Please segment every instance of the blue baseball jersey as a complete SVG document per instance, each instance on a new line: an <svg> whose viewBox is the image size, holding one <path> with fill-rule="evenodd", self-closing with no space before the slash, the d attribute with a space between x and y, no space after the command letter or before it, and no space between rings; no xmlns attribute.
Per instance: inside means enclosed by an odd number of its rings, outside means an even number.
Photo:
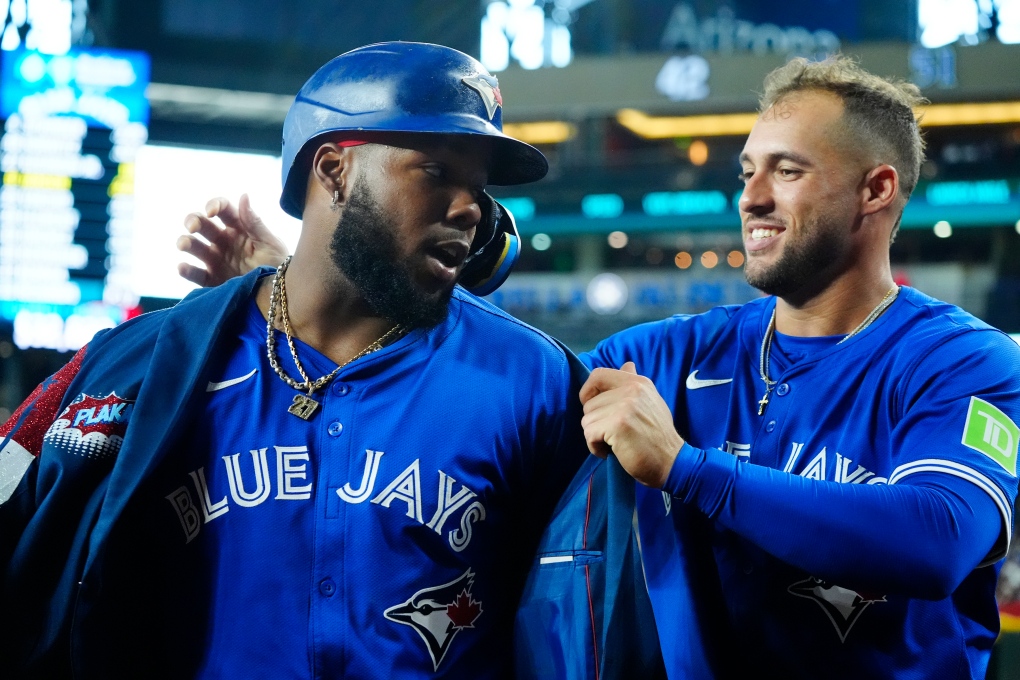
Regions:
<svg viewBox="0 0 1020 680"><path fill-rule="evenodd" d="M617 368L628 360L653 381L674 414L676 429L687 442L667 485L671 492L639 487L637 503L645 572L667 668L672 677L733 677L754 671L794 678L982 678L999 623L994 598L997 564L1008 544L1017 485L1016 461L1020 416L1020 349L1006 336L959 309L905 287L890 308L869 327L844 342L788 338L772 351L770 375L777 383L761 416L758 407L766 388L759 375L761 344L775 304L774 297L635 327L609 338L583 359L590 365ZM912 532L873 519L891 514L856 512L846 485L883 485L877 491L918 492L881 495L879 503L936 504L960 509L987 508L974 520L991 549L963 567L962 582L950 594L910 582L913 563L890 563L880 549L897 543L932 552L934 545L911 545ZM751 486L803 500L801 509L787 499L788 512L766 513L757 503L768 494L746 493ZM796 564L817 566L847 580L836 582ZM952 514L944 533L965 543L971 536L953 537ZM940 555L923 553L917 563L939 561ZM891 584L887 590L868 589L867 584ZM909 508L924 522L926 509Z"/></svg>
<svg viewBox="0 0 1020 680"><path fill-rule="evenodd" d="M14 556L7 566L3 600L13 614L2 645L13 667L43 677L125 677L156 672L167 677L284 677L495 678L511 674L513 614L534 552L554 505L587 454L580 426L579 388L584 368L548 337L457 288L446 320L431 329L417 330L343 368L328 387L314 394L322 406L308 422L287 412L296 392L275 375L265 353L265 320L245 291L255 289L253 276L188 298L172 310L142 317L99 337L31 398L7 427L4 456L26 451L19 482L2 500L0 554ZM299 357L310 374L327 375L336 364L298 341ZM291 359L280 356L287 372L297 375Z"/></svg>
<svg viewBox="0 0 1020 680"><path fill-rule="evenodd" d="M164 591L164 608L189 616L205 609L207 617L191 649L201 677L503 677L511 667L511 625L516 600L539 535L557 498L587 453L580 432L577 405L578 376L572 375L563 351L550 340L485 303L457 291L447 320L430 331L416 331L342 369L327 387L314 395L322 407L308 422L286 412L297 392L276 376L265 355L266 322L253 302L236 340L224 345L222 371L212 380L176 457L167 460L152 487L152 509L164 538L168 576L179 586ZM336 364L298 340L297 353L309 376L327 375ZM289 355L280 360L289 375L298 375ZM209 584L196 597L188 583Z"/></svg>

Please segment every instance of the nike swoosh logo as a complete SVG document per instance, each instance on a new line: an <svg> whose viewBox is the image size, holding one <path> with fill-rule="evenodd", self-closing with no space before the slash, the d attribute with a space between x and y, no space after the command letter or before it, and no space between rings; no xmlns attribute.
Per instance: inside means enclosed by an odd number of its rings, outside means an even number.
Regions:
<svg viewBox="0 0 1020 680"><path fill-rule="evenodd" d="M693 390L726 384L732 382L732 379L698 379L697 377L698 369L689 374L686 380L686 386L688 390Z"/></svg>
<svg viewBox="0 0 1020 680"><path fill-rule="evenodd" d="M206 392L213 392L227 388L245 381L255 375L258 369L254 369L246 375L236 378L230 379L220 382L216 382L210 381L206 388Z"/></svg>

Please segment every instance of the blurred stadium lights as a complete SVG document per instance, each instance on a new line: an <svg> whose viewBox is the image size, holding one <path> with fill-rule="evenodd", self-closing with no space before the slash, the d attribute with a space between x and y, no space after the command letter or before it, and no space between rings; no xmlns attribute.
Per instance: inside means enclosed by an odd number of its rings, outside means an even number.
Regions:
<svg viewBox="0 0 1020 680"><path fill-rule="evenodd" d="M581 201L581 211L586 217L598 219L610 218L614 218L619 216L623 213L625 205L622 197L616 194L610 193L604 194L589 194L584 196Z"/></svg>
<svg viewBox="0 0 1020 680"><path fill-rule="evenodd" d="M499 198L499 202L513 215L516 220L530 220L534 218L536 210L535 201L529 197L510 197L508 198Z"/></svg>
<svg viewBox="0 0 1020 680"><path fill-rule="evenodd" d="M538 251L546 251L552 246L552 240L548 235L543 233L538 233L533 236L531 240L531 244L534 249Z"/></svg>
<svg viewBox="0 0 1020 680"><path fill-rule="evenodd" d="M1020 101L1006 101L1002 102L940 104L934 104L923 107L918 111L923 115L920 123L922 127L962 125L1001 124L1020 122Z"/></svg>
<svg viewBox="0 0 1020 680"><path fill-rule="evenodd" d="M538 121L522 123L504 123L503 129L504 133L530 144L559 144L572 138L577 134L576 126L562 121Z"/></svg>
<svg viewBox="0 0 1020 680"><path fill-rule="evenodd" d="M651 116L635 109L622 109L617 113L616 120L623 126L639 136L648 139L660 139L684 137L747 135L757 119L757 114L749 113L684 116Z"/></svg>
<svg viewBox="0 0 1020 680"><path fill-rule="evenodd" d="M618 275L606 272L595 276L588 285L586 292L586 297L588 304L593 311L600 315L608 315L615 314L621 311L627 303L629 292L626 282Z"/></svg>
<svg viewBox="0 0 1020 680"><path fill-rule="evenodd" d="M64 54L71 48L73 41L72 23L80 25L82 21L72 22L74 15L84 16L85 10L84 3L79 0L75 3L70 0L0 0L0 14L3 18L3 32L0 38L0 50L9 51L21 48L37 51L46 54Z"/></svg>
<svg viewBox="0 0 1020 680"><path fill-rule="evenodd" d="M573 60L570 26L575 12L594 0L490 0L481 23L480 61L492 72L504 71L513 59L524 69L536 69L544 66L565 67Z"/></svg>
<svg viewBox="0 0 1020 680"><path fill-rule="evenodd" d="M758 118L756 113L736 113L712 115L677 116L652 116L634 109L621 109L615 118L620 124L640 137L647 139L660 139L688 137L747 135ZM920 123L922 127L1020 123L1020 101L1005 102L934 104L918 108L917 113L922 116Z"/></svg>
<svg viewBox="0 0 1020 680"><path fill-rule="evenodd" d="M701 255L700 259L702 266L708 269L711 269L718 265L719 259L718 255L713 251L706 251Z"/></svg>
<svg viewBox="0 0 1020 680"><path fill-rule="evenodd" d="M996 38L1004 44L1020 43L1020 0L918 0L918 20L921 44L931 49L957 42L967 45L973 45L985 40L993 30Z"/></svg>
<svg viewBox="0 0 1020 680"><path fill-rule="evenodd" d="M709 160L709 147L703 140L696 140L690 144L688 151L688 157L692 164L696 166L702 166Z"/></svg>

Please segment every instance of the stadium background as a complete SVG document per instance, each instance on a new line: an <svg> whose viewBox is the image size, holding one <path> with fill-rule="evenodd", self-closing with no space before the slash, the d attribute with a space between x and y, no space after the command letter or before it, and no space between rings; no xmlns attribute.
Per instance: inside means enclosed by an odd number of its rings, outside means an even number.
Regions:
<svg viewBox="0 0 1020 680"><path fill-rule="evenodd" d="M278 209L280 130L294 92L319 65L346 49L381 40L420 40L447 44L480 58L500 79L508 132L539 146L551 160L551 174L535 186L492 189L515 213L524 241L521 261L511 279L491 297L495 303L582 351L616 330L647 320L748 300L758 294L744 282L736 200L740 191L737 157L755 116L756 93L766 72L793 56L821 57L836 50L858 57L867 70L916 82L931 102L923 117L929 156L892 251L896 280L956 304L1020 339L1020 0L790 0L782 4L729 0L378 0L366 4L339 0L0 0L0 116L5 121L0 150L0 415L5 419L27 393L97 331L137 314L174 304L190 287L176 278L174 244L186 212L202 209L206 198L249 191L256 209L293 244L299 226ZM1004 567L999 592L1004 625L988 677L1020 677L1020 562L1013 555Z"/></svg>

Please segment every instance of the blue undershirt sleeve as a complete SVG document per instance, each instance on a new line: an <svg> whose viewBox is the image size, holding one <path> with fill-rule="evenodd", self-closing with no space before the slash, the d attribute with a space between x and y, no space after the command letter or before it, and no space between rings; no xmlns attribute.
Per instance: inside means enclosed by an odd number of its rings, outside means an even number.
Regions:
<svg viewBox="0 0 1020 680"><path fill-rule="evenodd" d="M820 578L845 587L927 599L941 599L951 594L971 571L988 556L1001 531L1002 518L991 498L975 484L949 475L919 474L899 484L850 484L816 480L745 462L717 449L700 449L684 444L671 471L663 490L693 505L719 523L779 559Z"/></svg>

